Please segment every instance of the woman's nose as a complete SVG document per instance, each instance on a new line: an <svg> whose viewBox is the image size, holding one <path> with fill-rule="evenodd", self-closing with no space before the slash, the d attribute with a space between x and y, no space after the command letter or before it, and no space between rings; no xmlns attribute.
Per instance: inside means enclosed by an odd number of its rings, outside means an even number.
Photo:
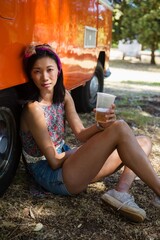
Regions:
<svg viewBox="0 0 160 240"><path fill-rule="evenodd" d="M48 74L45 70L45 72L43 72L43 80L46 81L48 80Z"/></svg>

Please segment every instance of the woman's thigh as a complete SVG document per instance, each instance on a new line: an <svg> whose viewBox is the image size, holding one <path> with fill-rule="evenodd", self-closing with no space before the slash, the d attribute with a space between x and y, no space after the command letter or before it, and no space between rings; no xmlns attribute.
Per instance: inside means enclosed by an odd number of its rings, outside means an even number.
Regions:
<svg viewBox="0 0 160 240"><path fill-rule="evenodd" d="M128 130L127 125L123 122L118 123L113 123L111 127L109 127L105 130L96 134L92 137L85 143L72 155L65 161L62 168L64 180L65 183L69 192L76 193L83 191L88 185L95 177L101 169L105 163L107 159L116 148L118 139L119 138L118 134L119 129L123 128L122 124ZM117 164L116 162L114 169L121 163L119 159ZM119 130L122 131L124 130Z"/></svg>
<svg viewBox="0 0 160 240"><path fill-rule="evenodd" d="M121 169L124 166L118 154L117 150L114 150L105 162L104 164L96 176L92 181L93 182L95 182L101 180L105 177L109 176L114 173Z"/></svg>

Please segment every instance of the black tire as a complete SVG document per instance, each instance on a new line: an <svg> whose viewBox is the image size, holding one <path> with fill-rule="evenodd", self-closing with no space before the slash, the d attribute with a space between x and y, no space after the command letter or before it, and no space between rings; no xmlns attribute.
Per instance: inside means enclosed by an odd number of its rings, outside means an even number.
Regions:
<svg viewBox="0 0 160 240"><path fill-rule="evenodd" d="M21 145L19 137L19 129L18 125L19 125L18 117L17 113L13 107L13 104L9 107L4 106L4 100L3 102L3 106L0 106L0 196L2 196L10 185L15 174L17 169L20 158L21 152Z"/></svg>
<svg viewBox="0 0 160 240"><path fill-rule="evenodd" d="M103 70L101 63L98 63L92 78L88 81L86 82L85 86L81 86L71 91L71 94L73 98L77 112L83 112L83 113L87 112L91 112L96 105L97 96L97 92L103 92L104 79L104 75Z"/></svg>

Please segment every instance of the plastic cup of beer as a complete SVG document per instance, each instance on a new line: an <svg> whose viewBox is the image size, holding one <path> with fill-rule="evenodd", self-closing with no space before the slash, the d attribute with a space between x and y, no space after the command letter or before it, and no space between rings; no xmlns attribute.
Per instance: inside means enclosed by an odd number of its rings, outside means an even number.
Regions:
<svg viewBox="0 0 160 240"><path fill-rule="evenodd" d="M96 109L95 118L97 122L106 122L106 116L105 118L106 113L109 109L112 104L113 104L116 97L115 95L99 92L97 92L97 96Z"/></svg>

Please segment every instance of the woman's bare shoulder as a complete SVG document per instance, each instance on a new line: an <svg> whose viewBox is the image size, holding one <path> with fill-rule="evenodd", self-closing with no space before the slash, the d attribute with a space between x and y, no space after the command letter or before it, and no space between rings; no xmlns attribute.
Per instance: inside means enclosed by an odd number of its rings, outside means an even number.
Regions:
<svg viewBox="0 0 160 240"><path fill-rule="evenodd" d="M24 108L22 113L22 117L27 119L29 116L29 118L31 117L38 116L44 113L43 112L43 111L40 105L37 101L33 102L30 102L26 104Z"/></svg>
<svg viewBox="0 0 160 240"><path fill-rule="evenodd" d="M24 110L26 113L33 113L31 112L35 113L33 112L38 111L42 109L40 106L40 104L36 101L32 102L30 102L25 105Z"/></svg>
<svg viewBox="0 0 160 240"><path fill-rule="evenodd" d="M21 128L25 130L25 131L29 129L29 127L28 127L32 121L33 126L35 121L36 122L40 120L38 119L42 119L43 113L43 111L39 103L35 101L36 102L30 102L26 104L22 112L21 119Z"/></svg>
<svg viewBox="0 0 160 240"><path fill-rule="evenodd" d="M65 90L65 98L70 96L70 94L68 90Z"/></svg>
<svg viewBox="0 0 160 240"><path fill-rule="evenodd" d="M72 101L72 99L71 95L67 89L65 92L65 100L64 98L65 102L65 103L69 101Z"/></svg>

